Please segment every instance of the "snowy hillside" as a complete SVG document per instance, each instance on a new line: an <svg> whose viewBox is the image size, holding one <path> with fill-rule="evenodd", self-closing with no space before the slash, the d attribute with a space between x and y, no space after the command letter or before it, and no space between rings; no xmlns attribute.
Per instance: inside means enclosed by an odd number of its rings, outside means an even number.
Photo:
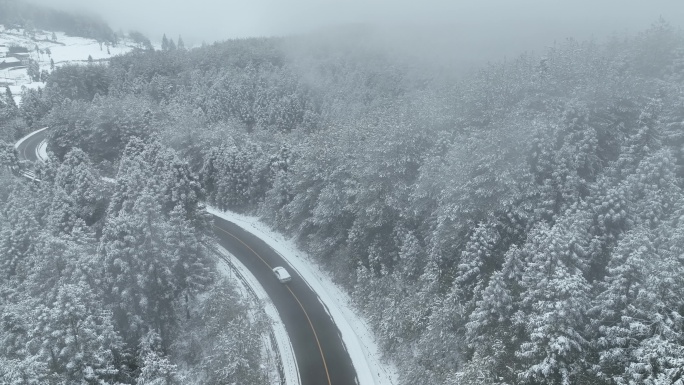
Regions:
<svg viewBox="0 0 684 385"><path fill-rule="evenodd" d="M39 67L38 73L44 71L51 72L55 68L70 63L87 63L90 56L94 62L105 62L113 56L123 54L133 50L137 46L132 40L125 38L115 46L108 43L100 43L96 40L79 37L67 36L64 32L37 31L31 36L22 29L9 29L0 24L0 87L9 86L17 102L20 103L22 87L39 88L45 84L41 81L32 81L28 72L28 60L35 61ZM12 53L12 46L15 51L21 47L26 49L28 53Z"/></svg>

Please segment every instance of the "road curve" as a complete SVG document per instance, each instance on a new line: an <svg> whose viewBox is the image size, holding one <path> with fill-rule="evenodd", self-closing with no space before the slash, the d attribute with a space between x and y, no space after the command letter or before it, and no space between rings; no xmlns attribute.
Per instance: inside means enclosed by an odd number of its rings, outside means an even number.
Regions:
<svg viewBox="0 0 684 385"><path fill-rule="evenodd" d="M214 216L213 228L219 244L228 250L246 266L258 280L276 307L290 338L296 357L302 385L353 385L358 384L355 371L338 329L316 294L287 262L275 251L263 241L235 224L224 219ZM39 145L47 136L46 129L22 140L17 147L20 160L38 161L37 150ZM271 271L274 266L285 266L292 277L292 281L286 284L281 284Z"/></svg>
<svg viewBox="0 0 684 385"><path fill-rule="evenodd" d="M16 148L20 160L25 160L34 162L39 160L38 153L38 148L41 142L47 139L47 129L43 129L34 132L21 139L17 144Z"/></svg>
<svg viewBox="0 0 684 385"><path fill-rule="evenodd" d="M356 385L356 374L337 327L332 320L316 294L296 272L266 243L233 223L214 216L214 230L220 244L239 259L252 273L258 280L276 307L290 337L300 371L301 383L305 385ZM281 284L275 277L271 269L276 266L285 266L292 277L292 281L287 284Z"/></svg>

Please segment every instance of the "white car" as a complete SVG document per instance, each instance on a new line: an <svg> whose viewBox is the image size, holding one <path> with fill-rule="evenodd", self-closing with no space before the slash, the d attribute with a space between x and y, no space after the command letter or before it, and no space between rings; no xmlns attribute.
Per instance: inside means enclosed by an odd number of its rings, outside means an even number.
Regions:
<svg viewBox="0 0 684 385"><path fill-rule="evenodd" d="M278 280L282 283L285 283L291 281L291 277L285 268L279 266L274 268L273 267L273 271Z"/></svg>

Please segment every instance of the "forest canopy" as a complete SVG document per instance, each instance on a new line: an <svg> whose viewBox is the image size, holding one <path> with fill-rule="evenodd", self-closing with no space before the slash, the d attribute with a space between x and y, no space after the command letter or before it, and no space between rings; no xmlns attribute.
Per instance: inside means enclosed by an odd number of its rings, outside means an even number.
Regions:
<svg viewBox="0 0 684 385"><path fill-rule="evenodd" d="M489 64L462 78L424 68L371 44L357 33L333 42L309 37L233 40L189 50L139 51L113 59L109 65L66 66L56 70L43 91L25 91L21 108L5 106L3 112L33 127L49 126L57 170L86 157L94 162L89 171L121 176L104 212L97 210L103 197L60 185L39 210L65 206L72 198L87 203L85 211L50 214L52 234L84 232L96 239L107 264L121 257L134 262L145 233L128 216L159 212L160 229L171 242L174 231L192 225L201 239L199 201L223 209L255 214L294 239L348 291L375 331L387 356L399 364L402 384L681 384L684 378L684 221L684 35L661 19L645 31L600 42L567 40L553 45L540 54L524 54L514 60ZM15 253L1 272L17 277L24 261L50 245L29 246L41 217L16 217L14 207L31 207L20 187L6 197L3 226L8 253ZM103 326L110 335L120 328L170 317L124 303L105 302L114 316ZM165 283L173 294L208 285L197 272L197 284L177 286L173 273ZM124 274L120 282L102 288L104 298L134 279ZM113 246L120 231L135 235L125 247ZM171 200L174 185L184 189L187 205ZM148 186L144 176L160 174L172 179ZM164 159L184 171L178 174L159 166L155 159ZM82 288L53 293L62 303ZM9 359L29 356L17 349ZM153 287L136 287L138 296Z"/></svg>

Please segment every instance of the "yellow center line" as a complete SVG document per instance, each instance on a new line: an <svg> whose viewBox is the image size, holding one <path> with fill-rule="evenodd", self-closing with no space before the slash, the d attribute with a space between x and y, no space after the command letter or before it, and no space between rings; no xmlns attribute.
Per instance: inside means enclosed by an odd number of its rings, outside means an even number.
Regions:
<svg viewBox="0 0 684 385"><path fill-rule="evenodd" d="M248 245L236 236L224 229L215 225L212 226L222 231L228 235L234 238L246 247L253 253L268 267L272 270L272 267L255 251Z"/></svg>
<svg viewBox="0 0 684 385"><path fill-rule="evenodd" d="M331 384L331 382L328 370L326 361L322 351L322 347L321 346L314 327L307 313L302 304L296 295L292 291L289 286L286 286L288 290L292 295L298 303L300 307L304 313L310 326L312 330L320 352L321 356L323 360L324 367L329 385Z"/></svg>
<svg viewBox="0 0 684 385"><path fill-rule="evenodd" d="M290 288L289 286L285 285L285 286L295 299L298 303L300 307L305 315L313 333L322 359L328 382L328 385L331 385L331 381L326 362L325 357L323 353L322 348L315 329L311 320L302 303ZM248 245L236 236L224 229L213 224L212 226L220 230L235 239L246 247L260 259L268 268L272 270L271 266L255 251Z"/></svg>

